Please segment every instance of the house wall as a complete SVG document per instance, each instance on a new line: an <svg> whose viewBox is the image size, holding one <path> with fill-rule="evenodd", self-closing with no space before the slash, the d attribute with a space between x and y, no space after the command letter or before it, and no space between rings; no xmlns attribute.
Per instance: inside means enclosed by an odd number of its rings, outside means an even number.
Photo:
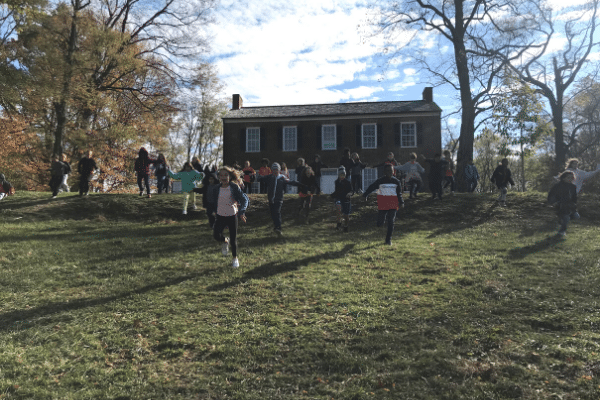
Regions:
<svg viewBox="0 0 600 400"><path fill-rule="evenodd" d="M296 159L303 156L309 164L314 160L314 155L319 154L323 162L330 167L337 167L342 156L343 149L347 147L353 152L357 152L360 156L361 161L373 166L382 163L386 158L389 151L393 152L397 161L403 163L409 161L409 154L413 152L432 158L435 153L442 151L441 134L441 115L414 115L387 117L372 117L308 120L258 120L224 119L224 144L223 149L224 163L229 166L236 162L241 165L248 159L256 170L260 167L260 160L265 157L271 161L284 162L292 169L296 166ZM416 122L417 126L418 144L417 148L402 148L396 145L396 138L397 124L403 122ZM366 123L377 123L379 146L375 149L363 149L357 146L356 139L357 126ZM302 141L297 151L290 152L279 150L280 142L279 137L281 130L285 126L297 126ZM262 141L264 145L259 152L246 152L241 150L241 137L247 127L260 127ZM317 132L320 133L321 125L337 125L337 150L322 150L318 146Z"/></svg>

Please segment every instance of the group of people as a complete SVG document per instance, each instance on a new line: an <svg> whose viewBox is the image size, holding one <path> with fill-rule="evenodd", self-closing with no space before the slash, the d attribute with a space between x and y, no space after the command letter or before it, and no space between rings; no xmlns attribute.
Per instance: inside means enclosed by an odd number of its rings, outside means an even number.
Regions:
<svg viewBox="0 0 600 400"><path fill-rule="evenodd" d="M50 170L51 174L50 187L52 191L52 198L56 198L60 190L67 192L70 191L67 181L72 171L70 164L68 163L66 154L62 154L61 158L55 156L53 157ZM88 195L90 188L89 182L92 180L93 175L98 169L95 161L92 157L93 153L90 149L83 158L80 159L77 170L80 176L79 185L79 196Z"/></svg>
<svg viewBox="0 0 600 400"><path fill-rule="evenodd" d="M249 184L257 181L267 198L274 231L278 236L282 236L282 208L284 196L289 185L298 187L298 214L304 217L306 222L313 204L313 196L321 194L321 170L328 167L322 163L319 156L315 156L313 163L307 165L303 157L297 160L296 174L297 180L290 180L285 164L275 162L269 165L269 159L262 159L262 166L257 173L247 160L244 167L203 168L196 156L178 172L173 172L163 154L159 154L156 159L151 157L146 149L141 147L134 164L140 197L146 188L147 196L151 197L149 181L150 166L154 165L157 182L158 193L168 192L169 178L181 181L183 195L183 214L187 214L190 195L195 210L196 206L196 193L203 194L202 199L215 240L221 243L223 255L228 255L231 249L233 268L239 267L237 248L237 233L239 220L246 222L245 212L249 205ZM397 211L404 207L403 191L408 190L411 199L416 198L423 183L422 175L426 172L418 161L417 153L410 153L408 162L401 165L394 159L394 154L390 152L384 162L374 166L383 169L383 175L362 191L362 172L367 165L361 161L358 154L345 149L339 167L331 197L335 206L337 222L335 228L348 233L350 217L352 210L351 199L354 194L362 194L364 199L377 190L377 226L387 225L385 244L390 245ZM559 235L564 236L570 220L579 218L576 206L577 196L586 180L600 171L600 163L595 171L587 172L579 169L577 158L567 161L566 170L554 178L558 181L548 193L548 203L556 205L560 226ZM454 178L455 170L450 151L444 151L444 157L438 153L432 159L421 155L422 161L429 164L429 185L433 200L442 199L443 187L449 187L454 194L456 183ZM53 198L57 196L59 190L70 191L66 181L72 169L64 156L61 161L55 156L51 166L52 177L51 184ZM508 184L515 185L506 157L500 163L490 178L500 191L498 202L505 207ZM87 195L89 191L89 181L98 169L91 150L78 163L80 196ZM474 191L480 178L476 167L471 159L465 168L464 175L469 193ZM15 191L0 173L0 200ZM223 235L225 227L229 229L229 238Z"/></svg>

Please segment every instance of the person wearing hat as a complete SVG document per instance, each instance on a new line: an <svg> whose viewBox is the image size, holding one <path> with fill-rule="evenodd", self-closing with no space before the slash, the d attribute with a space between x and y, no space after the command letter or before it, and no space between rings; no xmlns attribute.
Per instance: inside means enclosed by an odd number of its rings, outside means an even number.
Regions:
<svg viewBox="0 0 600 400"><path fill-rule="evenodd" d="M279 163L276 162L271 165L271 174L263 176L259 175L257 176L257 180L265 185L271 215L274 225L274 231L278 236L282 236L281 226L282 224L281 209L283 202L284 191L287 185L295 186L300 188L305 187L300 182L289 180L283 175L280 173L281 167Z"/></svg>
<svg viewBox="0 0 600 400"><path fill-rule="evenodd" d="M351 212L351 208L350 197L354 194L351 183L350 181L346 179L346 171L345 167L341 166L338 169L338 179L334 182L335 186L335 190L331 195L335 202L337 217L337 222L336 229L343 229L344 232L348 232L349 219L349 215Z"/></svg>

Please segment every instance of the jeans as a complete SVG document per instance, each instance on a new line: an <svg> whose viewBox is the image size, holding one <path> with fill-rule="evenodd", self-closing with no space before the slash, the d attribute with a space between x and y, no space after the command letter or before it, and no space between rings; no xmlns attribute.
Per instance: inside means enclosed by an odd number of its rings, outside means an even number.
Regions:
<svg viewBox="0 0 600 400"><path fill-rule="evenodd" d="M580 218L580 215L576 212L575 212L571 214L567 214L560 216L560 227L559 231L562 232L566 232L568 224L569 223L571 219L575 220Z"/></svg>
<svg viewBox="0 0 600 400"><path fill-rule="evenodd" d="M138 174L137 178L137 182L139 189L140 193L143 193L144 188L142 185L142 180L145 185L147 190L147 194L149 195L150 194L150 190L149 177L147 174L141 175Z"/></svg>
<svg viewBox="0 0 600 400"><path fill-rule="evenodd" d="M271 217L273 221L274 225L274 229L279 230L281 230L282 220L281 214L282 202L276 202L274 203L269 203L270 213L271 211Z"/></svg>
<svg viewBox="0 0 600 400"><path fill-rule="evenodd" d="M213 235L216 240L221 243L225 242L225 239L223 235L223 231L226 226L228 227L230 236L229 239L229 243L231 247L232 254L234 258L237 257L237 237L238 219L237 215L231 216L223 216L217 215L216 220L214 226Z"/></svg>
<svg viewBox="0 0 600 400"><path fill-rule="evenodd" d="M454 176L445 176L445 183L444 188L447 188L449 185L453 193L455 190L455 181Z"/></svg>
<svg viewBox="0 0 600 400"><path fill-rule="evenodd" d="M89 192L89 180L91 179L91 175L81 175L80 180L80 185L79 191L80 195L82 195Z"/></svg>
<svg viewBox="0 0 600 400"><path fill-rule="evenodd" d="M410 195L416 197L417 194L420 189L421 185L421 181L417 179L410 179L408 182L408 184L410 188Z"/></svg>
<svg viewBox="0 0 600 400"><path fill-rule="evenodd" d="M390 210L379 210L377 220L377 226L380 227L387 221L388 228L387 226L386 243L391 241L392 233L393 235L394 225L397 209L392 209Z"/></svg>

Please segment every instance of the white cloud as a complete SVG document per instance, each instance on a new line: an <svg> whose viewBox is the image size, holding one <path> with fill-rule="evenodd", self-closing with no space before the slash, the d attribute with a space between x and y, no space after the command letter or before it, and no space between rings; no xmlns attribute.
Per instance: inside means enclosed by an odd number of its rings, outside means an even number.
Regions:
<svg viewBox="0 0 600 400"><path fill-rule="evenodd" d="M382 44L375 41L363 44L357 28L364 18L365 8L353 7L353 1L326 1L306 0L294 3L283 3L273 0L249 0L244 3L232 2L223 5L217 21L213 50L217 55L217 65L223 82L227 85L228 94L239 93L245 98L245 105L262 105L334 102L365 97L380 89L363 86L351 89L330 89L354 81L356 77L367 82L373 80L374 74L368 72L370 58L377 53Z"/></svg>
<svg viewBox="0 0 600 400"><path fill-rule="evenodd" d="M403 70L404 75L408 77L409 77L413 76L417 74L417 71L413 68L407 68Z"/></svg>

